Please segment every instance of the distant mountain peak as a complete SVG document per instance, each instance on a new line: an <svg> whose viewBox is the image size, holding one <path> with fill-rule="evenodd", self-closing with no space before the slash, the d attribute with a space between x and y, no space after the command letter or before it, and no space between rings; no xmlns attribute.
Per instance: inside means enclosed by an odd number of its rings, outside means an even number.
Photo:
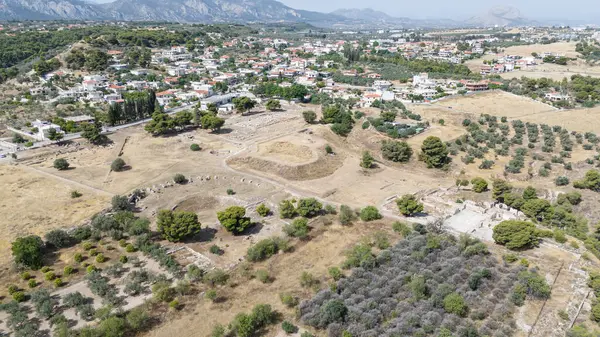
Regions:
<svg viewBox="0 0 600 337"><path fill-rule="evenodd" d="M465 22L469 25L489 27L494 26L511 26L532 25L536 25L535 21L525 18L517 8L510 6L497 6L492 8L486 13L473 17Z"/></svg>

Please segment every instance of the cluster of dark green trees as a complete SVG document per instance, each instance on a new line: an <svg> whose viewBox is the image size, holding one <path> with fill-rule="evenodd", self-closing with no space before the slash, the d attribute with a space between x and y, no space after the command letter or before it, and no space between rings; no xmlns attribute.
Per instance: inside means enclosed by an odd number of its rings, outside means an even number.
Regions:
<svg viewBox="0 0 600 337"><path fill-rule="evenodd" d="M140 92L132 92L125 94L125 100L123 104L118 103L110 104L107 115L107 123L112 126L131 122L151 117L154 112L156 111L158 104L156 100L156 95L154 91L144 91Z"/></svg>
<svg viewBox="0 0 600 337"><path fill-rule="evenodd" d="M83 69L90 71L101 71L106 70L109 64L111 57L105 52L101 50L97 49L73 49L65 58L66 65L70 69L78 70Z"/></svg>
<svg viewBox="0 0 600 337"><path fill-rule="evenodd" d="M308 89L304 86L299 84L293 84L288 87L284 87L280 86L275 82L267 82L265 83L260 83L253 89L253 93L260 96L269 97L279 97L288 100L298 99L302 100L308 93Z"/></svg>

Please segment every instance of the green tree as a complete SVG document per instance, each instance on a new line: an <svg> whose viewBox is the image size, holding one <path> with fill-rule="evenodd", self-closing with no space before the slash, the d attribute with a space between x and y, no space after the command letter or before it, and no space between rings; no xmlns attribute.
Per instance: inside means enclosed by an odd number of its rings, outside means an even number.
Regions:
<svg viewBox="0 0 600 337"><path fill-rule="evenodd" d="M532 247L538 244L539 240L537 234L535 225L530 222L514 220L508 220L500 223L493 228L493 238L496 243L504 245L509 249L519 249Z"/></svg>
<svg viewBox="0 0 600 337"><path fill-rule="evenodd" d="M307 123L311 124L315 122L317 118L317 114L313 111L304 111L302 114L304 119Z"/></svg>
<svg viewBox="0 0 600 337"><path fill-rule="evenodd" d="M471 184L473 185L473 191L477 193L481 193L486 191L488 189L488 185L487 181L482 178L478 177L475 178L471 180Z"/></svg>
<svg viewBox="0 0 600 337"><path fill-rule="evenodd" d="M369 151L364 151L361 159L360 166L366 169L369 169L373 167L374 163L374 159L372 155L371 155Z"/></svg>
<svg viewBox="0 0 600 337"><path fill-rule="evenodd" d="M252 109L256 106L256 101L253 100L248 97L245 96L243 97L234 98L233 101L234 106L237 111L243 114L244 113L251 110Z"/></svg>
<svg viewBox="0 0 600 337"><path fill-rule="evenodd" d="M236 206L232 206L222 211L217 213L217 217L222 226L228 231L237 234L243 233L245 230L251 226L251 219L245 216L246 211L244 207Z"/></svg>
<svg viewBox="0 0 600 337"><path fill-rule="evenodd" d="M342 225L348 225L352 223L352 222L356 220L356 215L355 213L349 206L345 205L341 205L340 208L339 216L339 220Z"/></svg>
<svg viewBox="0 0 600 337"><path fill-rule="evenodd" d="M504 195L511 192L512 190L512 186L507 182L504 180L496 179L493 181L492 188L492 198L500 202L504 202Z"/></svg>
<svg viewBox="0 0 600 337"><path fill-rule="evenodd" d="M182 211L160 210L157 217L157 228L164 238L171 242L178 242L184 239L195 235L201 231L201 224L198 220L197 213Z"/></svg>
<svg viewBox="0 0 600 337"><path fill-rule="evenodd" d="M408 162L412 156L413 152L412 148L406 142L392 141L383 141L381 149L382 155L385 159L390 160L394 162Z"/></svg>
<svg viewBox="0 0 600 337"><path fill-rule="evenodd" d="M552 217L553 209L549 201L542 199L529 199L522 205L521 210L524 214L530 218L540 221Z"/></svg>
<svg viewBox="0 0 600 337"><path fill-rule="evenodd" d="M55 168L58 170L64 170L68 169L70 165L66 159L63 158L59 158L54 161L53 166Z"/></svg>
<svg viewBox="0 0 600 337"><path fill-rule="evenodd" d="M111 170L117 172L122 172L126 165L125 161L121 158L119 157L112 162L111 166Z"/></svg>
<svg viewBox="0 0 600 337"><path fill-rule="evenodd" d="M225 123L225 120L211 114L205 114L205 115L201 117L201 124L203 129L209 129L213 132L220 130Z"/></svg>
<svg viewBox="0 0 600 337"><path fill-rule="evenodd" d="M280 110L281 108L281 104L279 100L275 99L270 99L265 105L266 109L270 111Z"/></svg>
<svg viewBox="0 0 600 337"><path fill-rule="evenodd" d="M93 123L82 123L81 128L82 132L81 137L88 140L91 144L98 145L105 143L107 141L107 137L101 133L102 129L102 126L99 120L96 117L96 121Z"/></svg>
<svg viewBox="0 0 600 337"><path fill-rule="evenodd" d="M303 199L299 200L298 205L296 209L297 212L300 216L310 218L319 215L323 208L323 205L314 198Z"/></svg>
<svg viewBox="0 0 600 337"><path fill-rule="evenodd" d="M360 219L363 221L367 222L381 219L382 217L377 208L373 206L368 206L364 208L363 208L360 213Z"/></svg>
<svg viewBox="0 0 600 337"><path fill-rule="evenodd" d="M573 185L575 188L584 189L589 189L593 191L600 192L600 172L597 170L591 170L587 171L583 180L575 181Z"/></svg>
<svg viewBox="0 0 600 337"><path fill-rule="evenodd" d="M297 218L290 224L286 224L283 228L283 232L289 236L304 239L307 237L309 231L308 222L307 218Z"/></svg>
<svg viewBox="0 0 600 337"><path fill-rule="evenodd" d="M282 200L279 205L280 217L283 219L290 219L296 216L297 212L295 207L293 203L289 200Z"/></svg>
<svg viewBox="0 0 600 337"><path fill-rule="evenodd" d="M29 236L18 238L13 242L11 247L12 253L15 263L23 265L33 269L37 269L41 268L42 264L43 250L43 240L38 236L33 235Z"/></svg>
<svg viewBox="0 0 600 337"><path fill-rule="evenodd" d="M264 217L268 216L271 212L271 210L263 203L256 208L256 212L261 216Z"/></svg>
<svg viewBox="0 0 600 337"><path fill-rule="evenodd" d="M62 133L55 130L57 129L52 128L51 127L48 131L48 139L50 139L52 141L60 141L62 138L63 140L64 134Z"/></svg>
<svg viewBox="0 0 600 337"><path fill-rule="evenodd" d="M446 147L445 143L443 143L439 137L430 136L425 139L421 148L422 152L421 159L427 164L428 168L441 168L449 162L448 151Z"/></svg>
<svg viewBox="0 0 600 337"><path fill-rule="evenodd" d="M418 201L415 196L411 194L407 194L396 200L397 205L399 209L400 213L406 216L412 216L421 212L424 210L423 204Z"/></svg>

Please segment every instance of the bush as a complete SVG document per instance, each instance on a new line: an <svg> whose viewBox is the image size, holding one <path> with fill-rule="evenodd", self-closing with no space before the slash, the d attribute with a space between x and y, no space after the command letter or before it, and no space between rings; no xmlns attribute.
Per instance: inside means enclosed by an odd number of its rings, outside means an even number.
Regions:
<svg viewBox="0 0 600 337"><path fill-rule="evenodd" d="M212 289L208 289L205 293L205 298L213 302L215 302L218 297L217 294L216 290Z"/></svg>
<svg viewBox="0 0 600 337"><path fill-rule="evenodd" d="M488 183L482 178L481 178L478 177L471 180L471 184L473 185L473 191L477 193L481 193L486 191L488 188Z"/></svg>
<svg viewBox="0 0 600 337"><path fill-rule="evenodd" d="M53 167L58 170L66 170L68 169L70 165L67 160L63 158L58 158L60 159L56 159L53 164Z"/></svg>
<svg viewBox="0 0 600 337"><path fill-rule="evenodd" d="M556 186L565 186L569 184L569 180L568 177L564 176L560 176L556 178L555 182Z"/></svg>
<svg viewBox="0 0 600 337"><path fill-rule="evenodd" d="M443 301L444 309L446 312L454 314L458 316L465 316L468 310L468 308L463 297L459 294L454 292L449 294L445 297Z"/></svg>
<svg viewBox="0 0 600 337"><path fill-rule="evenodd" d="M319 282L311 273L304 271L301 276L300 279L300 285L305 288L309 288L319 284Z"/></svg>
<svg viewBox="0 0 600 337"><path fill-rule="evenodd" d="M381 219L383 218L376 207L372 206L368 206L364 208L363 208L360 213L360 218L362 221L367 222Z"/></svg>
<svg viewBox="0 0 600 337"><path fill-rule="evenodd" d="M308 220L305 218L295 219L291 224L284 225L283 230L284 233L291 237L297 237L295 238L305 239L308 235L309 229L308 224Z"/></svg>
<svg viewBox="0 0 600 337"><path fill-rule="evenodd" d="M78 192L80 191L75 190L70 192L72 193L70 194L71 198L76 199L74 198L78 198L82 196L82 193Z"/></svg>
<svg viewBox="0 0 600 337"><path fill-rule="evenodd" d="M371 155L369 151L364 151L361 160L360 165L362 168L369 169L373 167L374 165L374 159L372 155Z"/></svg>
<svg viewBox="0 0 600 337"><path fill-rule="evenodd" d="M27 281L25 280L29 280L31 277L31 276L29 272L24 272L22 273L21 274L21 279Z"/></svg>
<svg viewBox="0 0 600 337"><path fill-rule="evenodd" d="M126 166L126 165L125 161L121 158L116 158L111 164L111 170L116 172L120 172L123 171Z"/></svg>
<svg viewBox="0 0 600 337"><path fill-rule="evenodd" d="M228 194L226 195L234 195L236 194L234 190L232 189L227 189L226 193Z"/></svg>
<svg viewBox="0 0 600 337"><path fill-rule="evenodd" d="M126 196L122 196L116 195L111 200L112 210L116 212L123 211L133 211L135 207L131 204ZM94 227L103 231L107 231L115 228L109 228L112 227L118 226L114 220L106 217L96 217L96 222Z"/></svg>
<svg viewBox="0 0 600 337"><path fill-rule="evenodd" d="M284 200L279 203L280 217L283 219L291 219L297 215L297 212L295 207L291 201L289 200Z"/></svg>
<svg viewBox="0 0 600 337"><path fill-rule="evenodd" d="M228 231L237 234L242 234L245 230L251 226L251 221L249 217L245 217L245 213L246 211L244 207L236 206L232 206L222 211L217 213L217 217L222 226Z"/></svg>
<svg viewBox="0 0 600 337"><path fill-rule="evenodd" d="M30 279L28 282L28 284L29 288L33 288L37 286L37 283L34 279Z"/></svg>
<svg viewBox="0 0 600 337"><path fill-rule="evenodd" d="M57 288L62 286L63 284L63 282L61 278L56 278L53 282L54 286Z"/></svg>
<svg viewBox="0 0 600 337"><path fill-rule="evenodd" d="M101 253L100 253L96 256L95 261L98 263L104 263L106 260L105 256Z"/></svg>
<svg viewBox="0 0 600 337"><path fill-rule="evenodd" d="M393 141L383 141L381 146L382 156L386 159L395 162L408 162L413 155L413 151L409 144L405 142Z"/></svg>
<svg viewBox="0 0 600 337"><path fill-rule="evenodd" d="M29 236L18 238L13 242L11 247L12 253L15 263L23 265L33 269L37 269L41 268L42 264L42 259L43 255L42 251L43 245L43 240L38 236L32 235Z"/></svg>
<svg viewBox="0 0 600 337"><path fill-rule="evenodd" d="M267 270L261 269L256 271L256 277L263 283L267 283L271 282L271 278Z"/></svg>
<svg viewBox="0 0 600 337"><path fill-rule="evenodd" d="M193 236L197 234L201 231L201 224L198 220L197 213L182 211L160 210L157 217L157 228L164 238L171 242L177 242Z"/></svg>
<svg viewBox="0 0 600 337"><path fill-rule="evenodd" d="M223 255L224 253L224 252L220 247L216 245L212 245L209 249L210 253L217 255Z"/></svg>
<svg viewBox="0 0 600 337"><path fill-rule="evenodd" d="M284 321L281 325L283 331L287 333L288 334L292 334L297 332L299 328L288 321Z"/></svg>
<svg viewBox="0 0 600 337"><path fill-rule="evenodd" d="M68 276L74 273L75 271L75 269L71 266L65 266L63 270L63 274L66 276Z"/></svg>
<svg viewBox="0 0 600 337"><path fill-rule="evenodd" d="M150 315L148 313L145 308L139 307L131 310L126 314L125 318L130 329L134 331L140 331L146 328L146 326L150 319Z"/></svg>
<svg viewBox="0 0 600 337"><path fill-rule="evenodd" d="M299 215L303 217L310 218L316 216L320 214L323 208L322 204L314 198L303 199L299 200L296 210Z"/></svg>
<svg viewBox="0 0 600 337"><path fill-rule="evenodd" d="M178 184L186 184L188 181L186 177L182 174L177 174L173 176L173 181Z"/></svg>
<svg viewBox="0 0 600 337"><path fill-rule="evenodd" d="M327 154L332 154L334 153L332 148L328 143L325 147L325 150Z"/></svg>
<svg viewBox="0 0 600 337"><path fill-rule="evenodd" d="M278 238L272 238L268 239L264 239L258 242L254 245L248 248L247 253L247 259L252 262L256 262L265 260L270 257L276 254L280 250L285 250L287 242Z"/></svg>
<svg viewBox="0 0 600 337"><path fill-rule="evenodd" d="M415 196L410 194L407 194L396 200L396 203L399 209L400 213L406 216L412 216L421 212L425 209L422 203L419 203Z"/></svg>
<svg viewBox="0 0 600 337"><path fill-rule="evenodd" d="M537 245L539 241L536 229L534 224L530 222L514 220L508 220L500 223L493 228L493 238L496 243L504 245L509 249L513 249L530 248Z"/></svg>
<svg viewBox="0 0 600 337"><path fill-rule="evenodd" d="M314 123L317 118L317 114L313 111L303 111L302 114L305 121L310 124Z"/></svg>
<svg viewBox="0 0 600 337"><path fill-rule="evenodd" d="M46 242L56 248L64 248L69 247L75 244L75 240L64 230L57 229L49 232L45 235Z"/></svg>
<svg viewBox="0 0 600 337"><path fill-rule="evenodd" d="M72 237L79 242L86 240L90 238L92 234L92 230L91 227L87 226L80 226L82 227L77 227L71 234Z"/></svg>
<svg viewBox="0 0 600 337"><path fill-rule="evenodd" d="M26 296L24 292L20 291L18 291L12 294L12 296L13 300L18 303L23 302L26 300Z"/></svg>
<svg viewBox="0 0 600 337"><path fill-rule="evenodd" d="M342 225L348 225L352 223L352 222L356 220L356 215L355 213L349 206L345 205L341 205L340 208L339 216L339 220Z"/></svg>
<svg viewBox="0 0 600 337"><path fill-rule="evenodd" d="M392 224L392 228L395 232L399 233L404 237L405 237L412 232L410 231L412 231L408 225L402 222L397 221Z"/></svg>
<svg viewBox="0 0 600 337"><path fill-rule="evenodd" d="M330 267L328 270L328 274L331 276L334 281L337 281L341 279L344 275L342 271L337 267Z"/></svg>
<svg viewBox="0 0 600 337"><path fill-rule="evenodd" d="M264 217L268 216L271 212L271 210L263 203L264 204L260 204L256 209L256 211L260 216Z"/></svg>
<svg viewBox="0 0 600 337"><path fill-rule="evenodd" d="M292 308L298 305L298 299L293 296L289 294L282 293L280 296L281 302L289 308Z"/></svg>
<svg viewBox="0 0 600 337"><path fill-rule="evenodd" d="M194 143L190 145L190 150L196 152L196 151L200 151L201 149L201 148L198 144Z"/></svg>

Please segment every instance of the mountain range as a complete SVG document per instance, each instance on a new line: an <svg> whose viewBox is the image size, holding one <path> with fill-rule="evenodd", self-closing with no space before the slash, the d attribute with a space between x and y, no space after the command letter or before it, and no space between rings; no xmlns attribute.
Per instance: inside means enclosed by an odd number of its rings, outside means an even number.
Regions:
<svg viewBox="0 0 600 337"><path fill-rule="evenodd" d="M114 2L101 4L86 2L79 0L0 0L0 20L115 20L138 21L199 22L205 23L232 22L246 23L255 22L304 22L322 27L356 28L379 27L411 28L420 27L438 28L442 27L530 25L536 23L523 17L517 9L510 7L497 7L482 15L473 17L466 21L457 21L441 19L417 20L404 17L394 17L382 12L369 9L340 9L330 13L324 13L293 9L276 0L118 0Z"/></svg>

